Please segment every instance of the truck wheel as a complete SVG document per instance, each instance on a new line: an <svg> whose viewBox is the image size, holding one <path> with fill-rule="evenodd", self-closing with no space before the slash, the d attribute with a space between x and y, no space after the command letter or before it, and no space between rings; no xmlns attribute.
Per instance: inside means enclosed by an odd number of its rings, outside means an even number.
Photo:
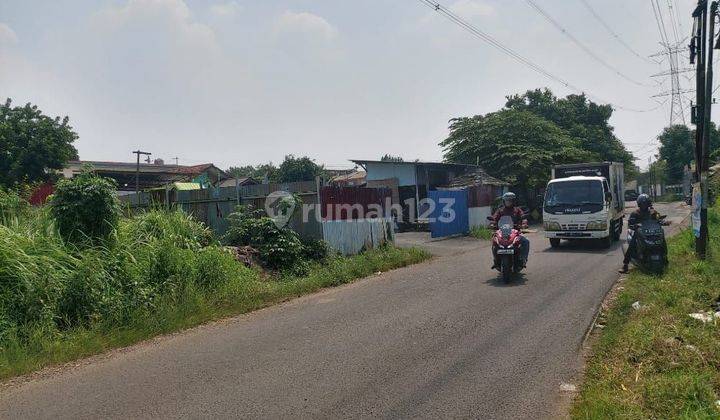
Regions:
<svg viewBox="0 0 720 420"><path fill-rule="evenodd" d="M608 248L612 245L613 239L613 235L612 233L606 237L601 239L600 242L602 247L604 248Z"/></svg>
<svg viewBox="0 0 720 420"><path fill-rule="evenodd" d="M560 246L561 240L562 239L556 238L550 238L549 240L552 248L557 248Z"/></svg>

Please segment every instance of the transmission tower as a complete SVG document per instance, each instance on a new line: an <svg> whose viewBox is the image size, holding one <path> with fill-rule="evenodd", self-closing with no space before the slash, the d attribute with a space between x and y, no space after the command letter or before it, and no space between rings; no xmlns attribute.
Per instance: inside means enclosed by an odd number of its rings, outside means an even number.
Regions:
<svg viewBox="0 0 720 420"><path fill-rule="evenodd" d="M678 54L686 49L681 47L682 41L675 45L663 44L665 50L651 56L652 57L662 57L667 60L670 70L653 75L652 77L669 77L671 86L670 91L653 96L656 97L671 96L670 107L670 125L679 124L686 124L685 110L683 94L692 92L692 90L683 90L680 81L679 75L694 69L680 68Z"/></svg>

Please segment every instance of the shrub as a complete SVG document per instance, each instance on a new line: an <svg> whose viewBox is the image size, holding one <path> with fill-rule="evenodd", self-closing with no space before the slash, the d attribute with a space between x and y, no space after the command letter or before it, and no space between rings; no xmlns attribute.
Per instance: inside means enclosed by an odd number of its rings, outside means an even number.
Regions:
<svg viewBox="0 0 720 420"><path fill-rule="evenodd" d="M299 272L305 271L307 265L303 258L303 246L297 233L286 227L278 227L271 218L263 215L262 211L243 206L239 206L237 210L228 217L230 226L223 239L227 244L235 246L251 246L259 251L259 258L264 266L271 269L292 270Z"/></svg>
<svg viewBox="0 0 720 420"><path fill-rule="evenodd" d="M209 245L213 242L212 232L201 223L195 220L189 215L180 210L167 211L163 210L152 210L137 215L129 219L125 219L122 224L121 233L130 239L145 242L160 239L167 239L175 246L185 249L198 250Z"/></svg>
<svg viewBox="0 0 720 420"><path fill-rule="evenodd" d="M303 255L305 259L317 261L323 261L327 259L330 254L330 249L326 241L306 238L302 238L303 251Z"/></svg>
<svg viewBox="0 0 720 420"><path fill-rule="evenodd" d="M215 246L211 246L202 250L196 254L196 284L207 289L215 289L221 286L230 283L236 277L247 276L249 269L236 261L233 255L219 247Z"/></svg>
<svg viewBox="0 0 720 420"><path fill-rule="evenodd" d="M12 221L16 220L25 215L26 215L29 210L29 204L24 200L15 192L11 190L5 190L0 187L0 224L7 225Z"/></svg>
<svg viewBox="0 0 720 420"><path fill-rule="evenodd" d="M76 177L59 181L54 194L50 202L51 212L59 232L64 239L72 243L95 242L106 239L116 229L120 213L120 207L115 192L116 185L112 180L99 177L86 170Z"/></svg>

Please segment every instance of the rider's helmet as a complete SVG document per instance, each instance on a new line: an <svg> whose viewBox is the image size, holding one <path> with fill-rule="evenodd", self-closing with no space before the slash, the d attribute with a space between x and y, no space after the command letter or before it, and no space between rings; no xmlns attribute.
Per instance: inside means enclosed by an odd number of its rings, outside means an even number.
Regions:
<svg viewBox="0 0 720 420"><path fill-rule="evenodd" d="M504 206L507 207L511 207L515 206L516 202L516 196L514 193L510 192L506 192L502 197L502 201Z"/></svg>
<svg viewBox="0 0 720 420"><path fill-rule="evenodd" d="M649 195L647 194L640 194L636 200L638 208L643 211L647 211L647 209L651 207L652 203L652 201Z"/></svg>

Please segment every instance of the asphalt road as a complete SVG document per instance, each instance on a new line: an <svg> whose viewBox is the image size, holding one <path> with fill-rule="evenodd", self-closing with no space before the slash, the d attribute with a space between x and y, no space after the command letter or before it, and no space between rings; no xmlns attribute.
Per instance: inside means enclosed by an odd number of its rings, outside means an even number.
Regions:
<svg viewBox="0 0 720 420"><path fill-rule="evenodd" d="M472 247L463 246L429 262L386 273L239 317L147 343L0 388L0 418L190 417L303 418L411 417L520 418L554 417L562 412L563 394L559 385L576 382L581 365L580 348L585 333L603 297L617 279L622 252L619 243L608 249L596 249L568 244L554 251L540 234L529 234L533 251L525 276L506 286L490 268L490 253L486 243L478 242ZM676 204L657 208L678 223L687 211Z"/></svg>

